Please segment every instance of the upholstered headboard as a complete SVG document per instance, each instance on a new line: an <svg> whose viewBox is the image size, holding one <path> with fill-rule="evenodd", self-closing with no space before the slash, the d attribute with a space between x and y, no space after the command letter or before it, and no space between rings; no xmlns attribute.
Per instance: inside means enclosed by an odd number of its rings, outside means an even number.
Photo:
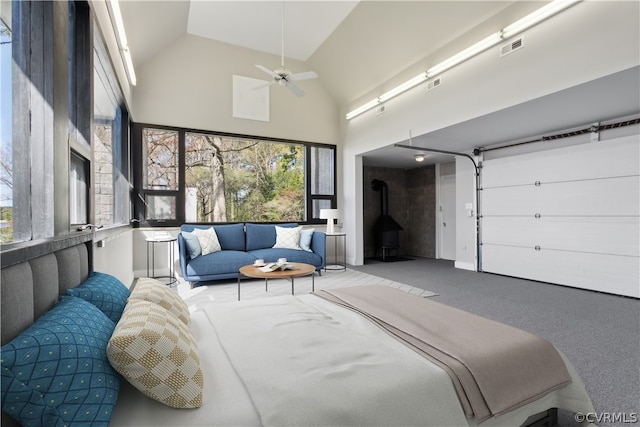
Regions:
<svg viewBox="0 0 640 427"><path fill-rule="evenodd" d="M89 276L92 270L92 242L81 236L79 238L58 240L30 246L7 254L3 253L0 287L0 297L1 339L2 345L9 342L55 304L66 289L76 287ZM18 426L18 423L2 411L1 426Z"/></svg>
<svg viewBox="0 0 640 427"><path fill-rule="evenodd" d="M53 252L31 258L2 268L1 273L0 299L1 335L1 341L3 345L8 342L34 322L41 315L48 310L57 302L59 295L69 288L76 287L89 276L91 269L91 241L77 244ZM30 253L38 253L31 248Z"/></svg>

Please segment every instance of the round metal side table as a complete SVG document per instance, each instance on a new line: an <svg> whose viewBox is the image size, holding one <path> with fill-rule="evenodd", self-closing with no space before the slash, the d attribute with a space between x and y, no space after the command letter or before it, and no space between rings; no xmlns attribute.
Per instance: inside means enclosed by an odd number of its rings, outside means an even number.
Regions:
<svg viewBox="0 0 640 427"><path fill-rule="evenodd" d="M333 233L325 233L327 238L333 238L334 242L334 250L333 263L329 264L328 259L325 263L325 271L330 270L346 270L346 233L340 232L335 232ZM341 242L342 253L343 255L341 264L338 260L338 241L342 238Z"/></svg>
<svg viewBox="0 0 640 427"><path fill-rule="evenodd" d="M147 276L156 279L163 279L168 280L167 285L171 285L178 282L175 276L174 266L175 252L175 244L177 241L177 237L168 236L166 237L150 237L146 238L147 248ZM155 245L166 243L169 245L169 276L155 276ZM151 261L148 259L151 258Z"/></svg>

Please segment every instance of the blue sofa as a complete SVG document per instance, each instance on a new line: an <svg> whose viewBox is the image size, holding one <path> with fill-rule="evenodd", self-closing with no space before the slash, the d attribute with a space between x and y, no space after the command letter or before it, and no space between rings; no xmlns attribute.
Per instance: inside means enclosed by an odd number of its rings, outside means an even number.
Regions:
<svg viewBox="0 0 640 427"><path fill-rule="evenodd" d="M319 273L325 265L326 257L326 236L324 232L314 231L312 235L310 247L311 251L279 248L273 248L276 241L276 232L275 225L282 227L297 227L297 223L273 224L238 223L213 226L222 250L217 252L201 255L191 259L182 232L192 232L195 228L208 229L212 225L188 224L183 224L178 235L179 258L181 269L184 279L190 282L210 281L237 278L240 267L253 263L258 259L262 259L266 262L273 262L285 257L289 262L299 262L313 265Z"/></svg>

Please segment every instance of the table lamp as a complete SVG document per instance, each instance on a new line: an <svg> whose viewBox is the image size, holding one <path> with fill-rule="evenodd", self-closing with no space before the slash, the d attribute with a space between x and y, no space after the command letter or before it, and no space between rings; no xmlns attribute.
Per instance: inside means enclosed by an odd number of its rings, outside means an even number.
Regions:
<svg viewBox="0 0 640 427"><path fill-rule="evenodd" d="M319 219L327 219L326 233L331 234L335 232L334 225L334 219L337 219L339 216L339 209L321 209Z"/></svg>

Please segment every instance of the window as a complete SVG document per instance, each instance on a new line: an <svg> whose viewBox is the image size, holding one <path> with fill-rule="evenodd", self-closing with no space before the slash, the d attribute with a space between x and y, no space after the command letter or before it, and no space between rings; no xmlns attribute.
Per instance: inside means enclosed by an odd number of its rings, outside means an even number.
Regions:
<svg viewBox="0 0 640 427"><path fill-rule="evenodd" d="M183 222L217 223L222 222L313 222L318 219L320 206L335 207L335 147L294 141L207 132L147 125L134 125L134 145L139 147L142 174L137 180L142 203L138 203L138 218L145 218L150 225L157 223L176 225Z"/></svg>
<svg viewBox="0 0 640 427"><path fill-rule="evenodd" d="M185 142L186 222L224 222L261 221L304 221L304 146L300 144L269 142L246 138L193 133L187 133Z"/></svg>
<svg viewBox="0 0 640 427"><path fill-rule="evenodd" d="M309 147L311 164L309 169L310 179L310 192L312 215L313 218L319 218L320 209L329 209L335 207L335 163L334 159L335 155L335 149L315 146Z"/></svg>
<svg viewBox="0 0 640 427"><path fill-rule="evenodd" d="M5 24L4 20L0 20L0 109L1 113L0 132L0 238L0 244L10 243L14 240L13 225L13 172L12 161L13 157L12 150L12 121L13 117L12 110L12 36L10 28Z"/></svg>
<svg viewBox="0 0 640 427"><path fill-rule="evenodd" d="M20 247L19 242L51 238L75 232L78 225L90 222L105 224L129 224L130 208L128 117L115 75L97 28L92 30L91 10L86 0L49 2L0 1L0 105L2 109L0 152L0 243ZM95 193L106 195L97 206L89 196ZM104 184L96 193L96 182Z"/></svg>
<svg viewBox="0 0 640 427"><path fill-rule="evenodd" d="M143 132L142 138L143 162L143 190L153 190L146 193L144 198L146 209L145 219L153 221L177 220L177 205L176 200L179 188L178 180L179 156L178 150L179 144L179 135L177 131L147 128Z"/></svg>
<svg viewBox="0 0 640 427"><path fill-rule="evenodd" d="M73 225L88 224L88 219L89 184L87 179L88 175L88 162L81 156L72 152L70 162L70 189L69 193L70 207L70 223Z"/></svg>
<svg viewBox="0 0 640 427"><path fill-rule="evenodd" d="M92 183L95 195L94 204L94 220L95 224L104 226L128 224L131 210L129 198L130 188L128 180L129 156L128 131L129 127L127 110L124 106L124 100L99 30L94 28L94 54L93 87L94 100L93 111L92 147L93 153L93 168Z"/></svg>

